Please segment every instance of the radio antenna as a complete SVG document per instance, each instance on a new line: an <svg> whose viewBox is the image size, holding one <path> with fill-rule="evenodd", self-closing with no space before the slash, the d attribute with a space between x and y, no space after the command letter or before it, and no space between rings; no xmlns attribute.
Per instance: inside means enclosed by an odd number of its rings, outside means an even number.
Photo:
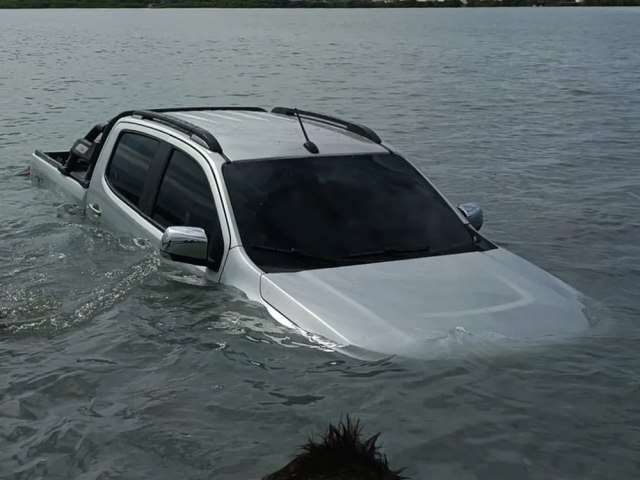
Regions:
<svg viewBox="0 0 640 480"><path fill-rule="evenodd" d="M319 150L317 146L310 140L305 129L297 108L295 108L294 111L296 116L298 120L304 136L306 141L303 146L312 154L318 154Z"/></svg>

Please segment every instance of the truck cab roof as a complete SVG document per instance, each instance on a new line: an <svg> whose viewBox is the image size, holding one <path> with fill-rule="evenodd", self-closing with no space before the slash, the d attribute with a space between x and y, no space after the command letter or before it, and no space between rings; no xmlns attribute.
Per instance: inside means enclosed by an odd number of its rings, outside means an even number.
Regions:
<svg viewBox="0 0 640 480"><path fill-rule="evenodd" d="M385 153L389 152L375 132L367 127L336 118L310 112L281 107L276 107L270 112L257 107L201 107L135 111L120 115L119 118L136 117L144 121L176 129L190 137L198 143L223 156L227 162L268 158L297 157L306 157L313 154L305 147L305 133L321 155L337 155L359 153Z"/></svg>

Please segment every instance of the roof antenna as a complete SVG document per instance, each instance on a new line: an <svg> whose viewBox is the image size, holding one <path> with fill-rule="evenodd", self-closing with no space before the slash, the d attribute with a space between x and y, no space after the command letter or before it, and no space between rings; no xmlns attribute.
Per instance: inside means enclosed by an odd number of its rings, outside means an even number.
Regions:
<svg viewBox="0 0 640 480"><path fill-rule="evenodd" d="M319 152L319 150L317 146L312 142L310 140L307 134L305 129L298 111L297 108L294 108L294 112L296 116L297 117L303 133L306 141L303 146L311 153L316 154L320 153Z"/></svg>

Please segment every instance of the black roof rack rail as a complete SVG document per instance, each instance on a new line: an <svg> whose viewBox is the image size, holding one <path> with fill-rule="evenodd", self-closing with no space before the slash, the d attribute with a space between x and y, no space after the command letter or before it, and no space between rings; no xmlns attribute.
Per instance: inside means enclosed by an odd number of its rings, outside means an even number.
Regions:
<svg viewBox="0 0 640 480"><path fill-rule="evenodd" d="M132 116L136 116L146 120L156 121L165 124L199 139L206 148L216 153L223 154L222 148L215 136L208 131L191 123L166 114L163 112L151 110L137 110L132 113Z"/></svg>
<svg viewBox="0 0 640 480"><path fill-rule="evenodd" d="M236 111L257 112L261 112L266 113L265 109L260 107L240 106L214 106L212 107L176 107L153 109L147 109L147 111L162 113L180 112L189 111Z"/></svg>
<svg viewBox="0 0 640 480"><path fill-rule="evenodd" d="M343 127L348 131L368 139L376 143L381 144L382 142L381 138L371 129L363 125L351 122L327 115L301 110L297 110L298 114L301 116L320 121L331 125ZM296 109L287 107L276 107L271 110L271 113L292 116L296 115Z"/></svg>

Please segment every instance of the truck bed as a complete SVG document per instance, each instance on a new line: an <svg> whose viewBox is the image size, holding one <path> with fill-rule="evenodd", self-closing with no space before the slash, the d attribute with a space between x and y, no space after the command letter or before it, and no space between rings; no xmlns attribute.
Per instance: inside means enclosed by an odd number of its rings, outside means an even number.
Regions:
<svg viewBox="0 0 640 480"><path fill-rule="evenodd" d="M69 151L43 152L37 150L35 153L38 157L57 168L64 166L69 156ZM73 171L69 175L79 182L84 184L86 180L86 175L89 169L89 165L87 162L79 161L75 166Z"/></svg>
<svg viewBox="0 0 640 480"><path fill-rule="evenodd" d="M32 154L31 166L30 170L32 179L37 184L52 187L62 192L79 204L84 205L86 197L86 194L89 183L86 178L87 173L89 169L89 164L85 162L76 164L73 171L68 174L63 174L60 170L65 164L69 156L69 151L64 151L44 152L37 150Z"/></svg>

